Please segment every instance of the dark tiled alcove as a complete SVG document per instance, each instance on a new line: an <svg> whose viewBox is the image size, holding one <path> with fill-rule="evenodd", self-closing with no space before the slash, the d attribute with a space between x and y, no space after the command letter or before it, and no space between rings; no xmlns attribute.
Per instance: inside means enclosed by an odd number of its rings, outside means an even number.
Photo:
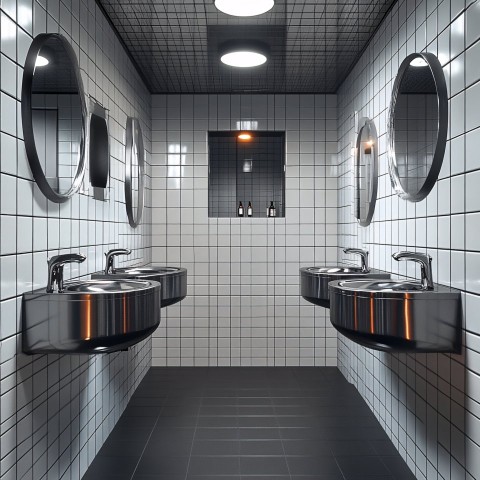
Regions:
<svg viewBox="0 0 480 480"><path fill-rule="evenodd" d="M169 368L151 368L136 391L123 415L86 473L85 480L294 480L415 480L413 476L374 416L354 387L350 385L336 368Z"/></svg>
<svg viewBox="0 0 480 480"><path fill-rule="evenodd" d="M268 207L273 200L276 209L276 217L284 217L285 163L285 132L264 132L258 131L248 132L251 137L248 141L243 141L238 138L240 131L228 131L226 132L209 132L209 217L236 217L239 201L246 208L250 201L253 206L253 217L266 217Z"/></svg>

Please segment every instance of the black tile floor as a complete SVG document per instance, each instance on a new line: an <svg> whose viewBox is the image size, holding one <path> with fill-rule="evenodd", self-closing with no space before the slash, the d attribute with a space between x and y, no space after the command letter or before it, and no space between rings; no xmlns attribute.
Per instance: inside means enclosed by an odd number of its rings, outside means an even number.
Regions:
<svg viewBox="0 0 480 480"><path fill-rule="evenodd" d="M170 368L151 368L132 398L126 410L84 477L84 480L288 480L407 480L415 478L355 388L348 383L336 368Z"/></svg>

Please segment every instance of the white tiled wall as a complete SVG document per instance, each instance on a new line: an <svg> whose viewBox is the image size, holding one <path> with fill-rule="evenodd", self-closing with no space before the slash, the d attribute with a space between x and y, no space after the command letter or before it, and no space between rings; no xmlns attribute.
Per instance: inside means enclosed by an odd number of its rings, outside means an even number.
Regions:
<svg viewBox="0 0 480 480"><path fill-rule="evenodd" d="M21 293L46 285L47 258L58 253L81 252L87 256L87 262L71 270L66 269L66 276L84 276L102 267L106 249L119 246L135 249L127 263L150 262L150 211L147 207L144 226L134 230L129 227L125 211L123 187L123 134L127 115L139 116L144 129L146 149L150 151L150 96L94 0L49 1L43 0L2 0L1 5L0 114L0 233L0 479L79 479L119 417L150 363L151 339L125 353L91 356L27 356L21 353L20 338ZM76 195L67 203L60 205L47 202L33 183L24 151L19 101L24 60L33 36L46 31L62 33L70 40L78 56L86 92L109 109L111 142L111 189L109 202L99 202L86 195Z"/></svg>
<svg viewBox="0 0 480 480"><path fill-rule="evenodd" d="M334 95L172 95L152 97L152 184L153 262L181 266L188 268L189 290L186 300L164 311L162 323L153 338L153 365L332 365L336 363L336 334L326 318L324 309L309 304L299 296L299 267L336 260L337 181L336 160L337 142L336 99ZM274 219L224 218L208 218L208 170L207 131L238 130L243 122L258 122L257 129L286 131L287 150L286 185L286 217Z"/></svg>
<svg viewBox="0 0 480 480"><path fill-rule="evenodd" d="M393 261L390 254L400 250L415 250L429 253L433 258L435 281L463 289L465 349L463 355L424 354L408 355L391 355L366 349L339 336L338 362L343 373L358 388L409 465L419 479L480 479L480 290L479 286L480 264L479 218L480 202L479 175L480 103L480 2L446 0L406 1L400 0L386 18L359 62L338 93L339 123L339 247L359 246L370 249L372 266L403 275L418 276L417 266ZM443 66L449 88L450 128L448 147L439 181L426 199L416 204L403 201L393 194L387 170L386 143L386 125L392 86L399 65L406 55L416 51L427 51L437 54ZM380 136L380 180L377 206L372 225L367 228L357 227L353 215L353 179L351 149L353 142L353 115L354 111L374 119Z"/></svg>

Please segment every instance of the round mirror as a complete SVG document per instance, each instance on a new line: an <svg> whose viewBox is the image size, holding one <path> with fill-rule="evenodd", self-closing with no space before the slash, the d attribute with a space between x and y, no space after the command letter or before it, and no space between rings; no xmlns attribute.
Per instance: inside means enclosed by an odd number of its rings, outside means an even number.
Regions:
<svg viewBox="0 0 480 480"><path fill-rule="evenodd" d="M27 55L23 76L21 104L23 129L26 153L33 176L39 188L48 199L57 203L65 203L81 186L85 170L85 157L84 152L86 107L83 86L76 56L71 45L61 34L40 34L33 40Z"/></svg>
<svg viewBox="0 0 480 480"><path fill-rule="evenodd" d="M393 88L389 119L389 167L392 184L397 194L404 199L415 202L422 200L428 195L437 180L442 164L446 146L448 122L448 101L446 84L443 70L436 56L430 53L415 53L408 56L401 64Z"/></svg>
<svg viewBox="0 0 480 480"><path fill-rule="evenodd" d="M378 175L378 140L376 128L373 120L366 118L362 118L359 123L359 129L356 144L355 173L355 215L360 225L365 227L370 224L374 213L377 197Z"/></svg>
<svg viewBox="0 0 480 480"><path fill-rule="evenodd" d="M142 217L144 202L144 149L142 132L139 120L135 118L129 117L127 119L125 145L126 158L125 159L125 197L127 214L130 225L134 228L139 225Z"/></svg>

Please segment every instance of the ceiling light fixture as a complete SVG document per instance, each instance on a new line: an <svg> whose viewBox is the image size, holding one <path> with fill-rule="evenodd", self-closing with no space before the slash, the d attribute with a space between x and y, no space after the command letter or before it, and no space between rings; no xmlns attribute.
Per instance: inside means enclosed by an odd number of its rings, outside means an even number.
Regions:
<svg viewBox="0 0 480 480"><path fill-rule="evenodd" d="M260 42L232 41L223 44L220 48L220 58L221 62L231 67L244 68L249 68L259 66L265 64L268 58L268 46Z"/></svg>
<svg viewBox="0 0 480 480"><path fill-rule="evenodd" d="M410 63L411 66L416 67L424 67L428 65L428 63L421 57L415 57Z"/></svg>
<svg viewBox="0 0 480 480"><path fill-rule="evenodd" d="M242 16L246 17L259 15L267 12L273 8L274 4L274 0L215 0L215 5L217 9L226 14L234 16Z"/></svg>
<svg viewBox="0 0 480 480"><path fill-rule="evenodd" d="M267 60L266 56L257 52L249 51L238 51L221 55L221 62L229 66L241 68L246 68L258 66L264 64Z"/></svg>

